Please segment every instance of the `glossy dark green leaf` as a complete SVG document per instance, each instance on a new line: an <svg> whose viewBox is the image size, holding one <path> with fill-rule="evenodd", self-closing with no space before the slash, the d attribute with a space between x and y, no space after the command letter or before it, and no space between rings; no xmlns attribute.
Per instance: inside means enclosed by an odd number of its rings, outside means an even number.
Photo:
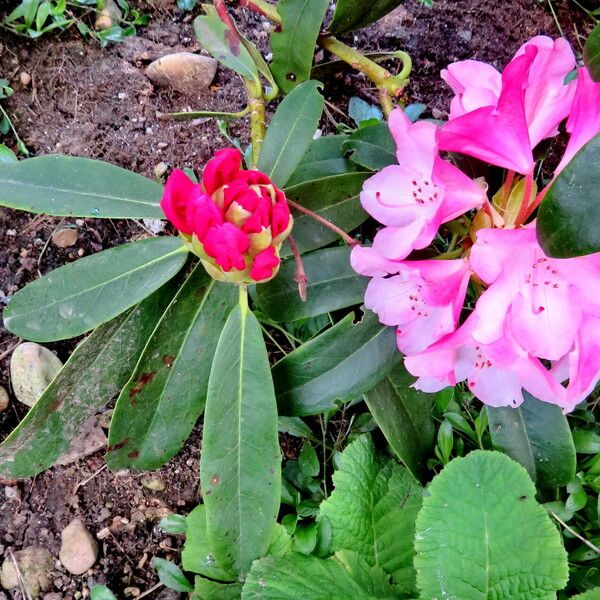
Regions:
<svg viewBox="0 0 600 600"><path fill-rule="evenodd" d="M389 165L397 163L396 154L396 145L391 134L387 123L383 122L364 127L358 130L347 140L343 143L343 152L348 153L351 160L359 165L374 171L380 170Z"/></svg>
<svg viewBox="0 0 600 600"><path fill-rule="evenodd" d="M71 440L81 431L82 424L119 392L129 377L150 334L176 290L169 283L132 309L100 327L79 344L63 368L38 401L16 428L0 446L0 475L10 478L20 478L32 476L48 468L70 449Z"/></svg>
<svg viewBox="0 0 600 600"><path fill-rule="evenodd" d="M306 303L302 301L298 292L298 285L295 280L296 266L294 259L289 259L283 262L277 277L265 284L257 285L256 296L260 310L274 320L287 322L311 317L350 306L362 303L368 279L357 274L350 265L350 249L346 247L338 247L319 250L303 256L303 263L308 279Z"/></svg>
<svg viewBox="0 0 600 600"><path fill-rule="evenodd" d="M328 0L280 0L277 5L277 9L281 18L281 26L271 34L270 41L273 53L272 70L278 85L287 94L299 84L309 79L317 39L328 5Z"/></svg>
<svg viewBox="0 0 600 600"><path fill-rule="evenodd" d="M56 155L47 155L15 162L0 160L0 205L31 212L59 216L69 216L103 218L165 218L159 204L162 194L162 186L156 182L134 173L102 161L87 158Z"/></svg>
<svg viewBox="0 0 600 600"><path fill-rule="evenodd" d="M230 30L214 11L210 11L208 15L198 16L194 21L194 29L199 42L214 58L243 77L258 82L259 78L257 67L245 46L241 43L238 35Z"/></svg>
<svg viewBox="0 0 600 600"><path fill-rule="evenodd" d="M393 451L415 477L419 478L423 476L426 458L433 444L435 433L435 427L432 412L434 396L420 391L413 388L414 378L407 371L401 361L374 387L365 394L364 398L370 411Z"/></svg>
<svg viewBox="0 0 600 600"><path fill-rule="evenodd" d="M538 241L546 254L553 257L564 258L586 255L600 251L600 170L598 166L600 159L600 134L598 134L581 149L555 179L540 206L537 222Z"/></svg>
<svg viewBox="0 0 600 600"><path fill-rule="evenodd" d="M558 406L542 402L524 392L525 402L518 408L505 407L499 408L487 407L490 431L494 447L510 456L523 465L538 487L551 488L566 485L575 476L576 462L575 449L568 421Z"/></svg>
<svg viewBox="0 0 600 600"><path fill-rule="evenodd" d="M361 320L354 324L354 314L348 315L333 327L295 350L277 363L272 369L279 410L280 414L295 416L315 414L329 410L338 403L356 399L375 385L402 359L396 347L395 330L380 324L375 314L366 310Z"/></svg>
<svg viewBox="0 0 600 600"><path fill-rule="evenodd" d="M254 560L264 555L268 548L275 525L280 502L281 486L280 454L277 427L277 409L267 354L259 322L243 303L233 310L222 332L215 354L209 382L205 413L200 471L202 493L206 509L208 541L217 563L227 570L234 571L242 580Z"/></svg>
<svg viewBox="0 0 600 600"><path fill-rule="evenodd" d="M34 281L15 294L4 313L4 325L9 331L25 339L37 341L54 341L80 335L109 320L145 298L175 275L186 261L187 251L180 239L173 237L156 237L123 245L83 258L59 268Z"/></svg>
<svg viewBox="0 0 600 600"><path fill-rule="evenodd" d="M309 438L313 437L312 431L308 425L298 417L290 417L280 416L278 420L278 429L280 433L285 433L292 436Z"/></svg>
<svg viewBox="0 0 600 600"><path fill-rule="evenodd" d="M333 19L328 29L335 35L359 29L373 23L401 4L403 0L373 0L369 2L362 0L338 0L336 4L336 8Z"/></svg>
<svg viewBox="0 0 600 600"><path fill-rule="evenodd" d="M133 468L140 469L156 469L177 454L189 435L204 407L212 360L223 326L237 299L237 289L233 285L215 282L199 263L173 300L150 338L133 374L119 397L112 418L109 437L110 450L105 459L111 469ZM121 440L128 437L133 441L126 448L120 446Z"/></svg>
<svg viewBox="0 0 600 600"><path fill-rule="evenodd" d="M593 80L597 82L600 81L600 24L597 24L589 36L585 44L583 54L584 61L590 72Z"/></svg>
<svg viewBox="0 0 600 600"><path fill-rule="evenodd" d="M362 172L352 172L310 181L286 188L287 197L331 222L346 232L350 231L357 227L367 219L368 215L361 206L359 196L363 183L369 174ZM319 223L312 217L292 210L294 218L293 236L301 254L327 245L339 239L338 235L329 228ZM287 243L282 247L282 257L290 256L291 252Z"/></svg>
<svg viewBox="0 0 600 600"><path fill-rule="evenodd" d="M279 105L268 127L261 153L258 168L267 174L274 183L280 187L284 186L304 156L313 138L324 107L324 99L317 89L321 84L315 81L306 81L295 88Z"/></svg>

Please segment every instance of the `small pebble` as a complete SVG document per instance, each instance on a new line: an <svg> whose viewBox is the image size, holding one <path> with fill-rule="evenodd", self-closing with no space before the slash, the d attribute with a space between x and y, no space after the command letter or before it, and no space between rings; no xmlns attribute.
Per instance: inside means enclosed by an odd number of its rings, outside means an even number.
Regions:
<svg viewBox="0 0 600 600"><path fill-rule="evenodd" d="M73 227L66 226L57 228L52 234L51 238L53 243L56 247L63 248L69 247L74 245L78 242L79 235L78 231Z"/></svg>
<svg viewBox="0 0 600 600"><path fill-rule="evenodd" d="M0 412L3 412L9 405L9 397L8 393L4 387L0 386Z"/></svg>
<svg viewBox="0 0 600 600"><path fill-rule="evenodd" d="M165 174L168 169L168 164L164 162L159 162L154 168L154 173L157 178L161 177Z"/></svg>
<svg viewBox="0 0 600 600"><path fill-rule="evenodd" d="M26 72L21 72L19 76L20 81L22 85L26 87L30 85L31 81L31 75L30 75Z"/></svg>

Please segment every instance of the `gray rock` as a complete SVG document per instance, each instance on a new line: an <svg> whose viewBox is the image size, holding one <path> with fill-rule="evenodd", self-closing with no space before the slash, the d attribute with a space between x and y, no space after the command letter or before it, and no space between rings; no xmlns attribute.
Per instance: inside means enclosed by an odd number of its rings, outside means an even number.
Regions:
<svg viewBox="0 0 600 600"><path fill-rule="evenodd" d="M79 234L77 228L70 226L65 226L57 228L52 234L51 237L53 243L56 247L63 248L69 247L74 245L78 242Z"/></svg>
<svg viewBox="0 0 600 600"><path fill-rule="evenodd" d="M180 52L167 55L151 63L146 70L146 75L157 85L170 87L186 94L195 95L209 87L215 76L218 62L213 58L188 52Z"/></svg>
<svg viewBox="0 0 600 600"><path fill-rule="evenodd" d="M7 391L4 387L0 386L0 412L3 412L9 405L9 396Z"/></svg>
<svg viewBox="0 0 600 600"><path fill-rule="evenodd" d="M81 519L77 518L70 522L68 526L63 529L61 533L61 546L59 554L60 561L66 570L73 575L80 575L84 573L93 566L97 559L98 555L98 546L92 535L86 528Z"/></svg>
<svg viewBox="0 0 600 600"><path fill-rule="evenodd" d="M10 556L7 556L2 565L0 573L0 584L7 590L18 588L20 584L19 577L19 572L25 587L32 598L37 598L40 593L48 589L51 584L50 574L53 569L54 563L52 556L46 549L39 547L33 546L13 553L13 556L17 563L19 571L18 573Z"/></svg>
<svg viewBox="0 0 600 600"><path fill-rule="evenodd" d="M100 30L109 28L114 25L118 25L122 17L122 13L119 7L114 0L104 0L104 7L97 15L94 26L96 30Z"/></svg>
<svg viewBox="0 0 600 600"><path fill-rule="evenodd" d="M58 357L45 347L33 342L25 342L17 346L12 355L10 366L11 381L14 393L18 400L30 407L35 404L49 384L55 377L62 367L62 363Z"/></svg>

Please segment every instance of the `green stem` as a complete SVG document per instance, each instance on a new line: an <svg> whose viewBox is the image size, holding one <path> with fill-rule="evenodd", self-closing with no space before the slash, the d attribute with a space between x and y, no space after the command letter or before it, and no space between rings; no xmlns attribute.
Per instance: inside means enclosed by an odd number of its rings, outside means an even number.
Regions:
<svg viewBox="0 0 600 600"><path fill-rule="evenodd" d="M19 151L27 157L29 153L24 143L19 136L9 116L0 103L0 111L1 113L7 121L14 136L17 143L17 147Z"/></svg>
<svg viewBox="0 0 600 600"><path fill-rule="evenodd" d="M248 105L250 109L251 133L252 147L251 168L257 167L266 131L265 112L265 101L262 95L262 90L258 91L253 84L246 79L246 83L248 91L249 101Z"/></svg>
<svg viewBox="0 0 600 600"><path fill-rule="evenodd" d="M249 309L248 300L247 284L239 284L239 303L242 315L246 315Z"/></svg>

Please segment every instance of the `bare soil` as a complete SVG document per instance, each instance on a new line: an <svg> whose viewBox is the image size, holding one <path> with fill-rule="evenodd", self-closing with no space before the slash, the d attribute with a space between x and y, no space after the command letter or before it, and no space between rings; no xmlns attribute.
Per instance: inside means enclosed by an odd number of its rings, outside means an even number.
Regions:
<svg viewBox="0 0 600 600"><path fill-rule="evenodd" d="M159 120L158 114L191 109L238 111L245 105L244 91L237 78L221 68L211 88L195 98L153 86L144 73L145 66L161 55L180 50L199 51L189 15L177 9L174 0L138 1L138 8L151 15L151 22L134 37L103 49L70 31L44 37L34 42L16 38L0 30L0 75L9 79L16 92L5 105L31 154L63 153L102 159L153 178L158 163L199 170L215 150L230 144L213 121L203 119L183 122ZM57 560L49 600L85 597L92 583L106 583L121 598L126 587L137 587L143 592L157 584L149 559L156 555L177 560L181 539L158 531L157 520L168 512L188 513L198 501L198 459L201 434L198 426L180 455L152 475L164 484L164 491L152 491L142 483L151 475L127 471L112 473L103 468L102 452L69 466L55 467L34 478L18 482L0 482L0 562L16 550L33 545L43 546L57 558L61 531L74 516L80 516L93 534L108 528L110 533L100 541L100 557L93 569L79 578L67 574ZM417 0L410 0L375 25L347 39L362 50L407 50L414 59L414 71L406 99L427 104L429 115L442 118L450 96L438 73L450 62L470 58L488 61L501 68L524 41L536 34L558 35L558 28L545 2L530 0L435 0L433 9L425 9ZM131 221L76 220L37 216L0 208L0 308L22 285L59 266L91 253L149 235L143 224ZM325 94L343 112L351 95L376 102L375 93L360 75L341 70L326 86ZM590 31L583 14L567 0L556 0L560 26L579 52L581 36ZM241 27L264 51L268 42L264 20L239 12ZM9 389L8 365L11 349L20 341L0 327L0 384ZM10 407L0 415L0 440L4 439L27 410L12 397ZM80 236L75 246L59 249L48 238L62 224L76 225ZM246 142L249 134L245 120L230 125L230 135ZM75 344L71 341L48 345L65 361ZM298 451L294 440L282 439L284 456L291 457ZM161 588L147 598L176 598L180 595ZM18 79L21 72L31 75L31 83L25 87ZM15 3L0 0L0 16ZM0 598L20 598L19 592L0 592Z"/></svg>

